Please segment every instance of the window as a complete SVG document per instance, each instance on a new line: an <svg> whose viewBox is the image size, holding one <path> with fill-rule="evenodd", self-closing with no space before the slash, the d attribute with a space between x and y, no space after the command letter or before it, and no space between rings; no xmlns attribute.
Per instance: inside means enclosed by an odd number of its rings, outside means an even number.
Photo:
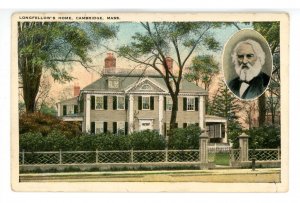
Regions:
<svg viewBox="0 0 300 203"><path fill-rule="evenodd" d="M124 135L125 133L125 122L117 122L117 134L120 135Z"/></svg>
<svg viewBox="0 0 300 203"><path fill-rule="evenodd" d="M187 110L190 111L194 111L195 109L195 98L187 98Z"/></svg>
<svg viewBox="0 0 300 203"><path fill-rule="evenodd" d="M73 105L67 105L67 114L69 115L74 113L74 109Z"/></svg>
<svg viewBox="0 0 300 203"><path fill-rule="evenodd" d="M109 79L108 77L108 88L118 88L119 86L119 82L118 78L114 77L110 77Z"/></svg>
<svg viewBox="0 0 300 203"><path fill-rule="evenodd" d="M120 110L124 110L125 108L125 97L123 96L118 96L117 99L117 109Z"/></svg>
<svg viewBox="0 0 300 203"><path fill-rule="evenodd" d="M103 110L104 108L104 101L103 96L96 96L95 99L96 97L95 101L96 99L96 104L95 109L98 110Z"/></svg>
<svg viewBox="0 0 300 203"><path fill-rule="evenodd" d="M171 97L167 97L166 100L166 110L171 111L172 110L173 102L172 98Z"/></svg>
<svg viewBox="0 0 300 203"><path fill-rule="evenodd" d="M104 122L100 121L96 122L95 123L95 133L98 134L105 132L104 131Z"/></svg>
<svg viewBox="0 0 300 203"><path fill-rule="evenodd" d="M142 109L145 110L150 110L150 97L142 97Z"/></svg>

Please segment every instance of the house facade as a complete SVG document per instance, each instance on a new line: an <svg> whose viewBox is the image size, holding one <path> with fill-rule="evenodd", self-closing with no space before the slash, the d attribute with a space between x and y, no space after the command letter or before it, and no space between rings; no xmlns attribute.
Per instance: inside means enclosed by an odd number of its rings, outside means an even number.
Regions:
<svg viewBox="0 0 300 203"><path fill-rule="evenodd" d="M74 91L75 97L61 102L57 103L58 112L58 116L66 121L78 121L82 123L82 131L87 133L96 134L109 131L115 134L128 134L135 131L150 130L156 130L162 135L166 135L169 128L169 123L171 115L172 101L168 90L163 79L158 73L144 70L129 70L116 67L116 58L111 54L105 58L105 64L101 78L80 90L78 86L74 87ZM208 134L215 138L220 138L211 140L227 144L227 138L226 131L227 123L225 119L214 117L208 117L208 122L206 121L205 110L205 97L209 94L205 90L183 79L181 83L178 99L177 114L176 124L178 128L184 128L192 124L197 125L203 130L209 126ZM172 68L173 61L169 60L169 68Z"/></svg>

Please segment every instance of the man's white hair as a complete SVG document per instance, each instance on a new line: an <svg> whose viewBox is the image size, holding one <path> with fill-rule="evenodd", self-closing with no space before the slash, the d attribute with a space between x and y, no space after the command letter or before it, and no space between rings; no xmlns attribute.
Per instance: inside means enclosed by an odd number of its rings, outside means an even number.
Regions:
<svg viewBox="0 0 300 203"><path fill-rule="evenodd" d="M258 60L260 60L261 65L263 66L265 62L265 53L262 48L260 44L258 42L251 39L247 39L249 40L245 40L238 43L233 50L232 57L232 61L234 64L238 64L238 60L237 51L239 47L243 44L247 44L251 45L256 55Z"/></svg>

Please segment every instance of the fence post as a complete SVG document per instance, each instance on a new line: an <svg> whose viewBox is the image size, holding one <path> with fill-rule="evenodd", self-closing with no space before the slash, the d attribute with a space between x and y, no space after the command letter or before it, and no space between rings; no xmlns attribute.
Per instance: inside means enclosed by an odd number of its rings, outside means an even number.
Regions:
<svg viewBox="0 0 300 203"><path fill-rule="evenodd" d="M280 160L280 147L278 147L278 150L277 159Z"/></svg>
<svg viewBox="0 0 300 203"><path fill-rule="evenodd" d="M165 162L168 162L168 148L166 146L165 151Z"/></svg>
<svg viewBox="0 0 300 203"><path fill-rule="evenodd" d="M131 153L130 160L132 164L134 161L133 151L133 147L131 150Z"/></svg>
<svg viewBox="0 0 300 203"><path fill-rule="evenodd" d="M25 150L23 148L22 153L22 165L26 164L25 163Z"/></svg>
<svg viewBox="0 0 300 203"><path fill-rule="evenodd" d="M202 133L199 137L199 159L200 163L208 163L208 142L209 138L206 133L205 131L204 133Z"/></svg>
<svg viewBox="0 0 300 203"><path fill-rule="evenodd" d="M59 154L59 164L62 164L62 151L60 149Z"/></svg>
<svg viewBox="0 0 300 203"><path fill-rule="evenodd" d="M96 164L98 164L98 149L96 149Z"/></svg>
<svg viewBox="0 0 300 203"><path fill-rule="evenodd" d="M241 152L239 153L241 153L240 156L240 160L241 162L248 161L248 144L249 136L247 134L243 133L239 136L239 143Z"/></svg>

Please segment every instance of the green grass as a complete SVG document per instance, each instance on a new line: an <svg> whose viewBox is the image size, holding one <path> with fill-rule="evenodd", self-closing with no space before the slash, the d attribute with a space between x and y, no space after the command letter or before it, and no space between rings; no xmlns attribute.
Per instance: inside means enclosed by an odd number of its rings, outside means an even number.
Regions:
<svg viewBox="0 0 300 203"><path fill-rule="evenodd" d="M216 153L215 156L215 164L218 165L222 165L229 166L229 164L230 158L229 153Z"/></svg>

